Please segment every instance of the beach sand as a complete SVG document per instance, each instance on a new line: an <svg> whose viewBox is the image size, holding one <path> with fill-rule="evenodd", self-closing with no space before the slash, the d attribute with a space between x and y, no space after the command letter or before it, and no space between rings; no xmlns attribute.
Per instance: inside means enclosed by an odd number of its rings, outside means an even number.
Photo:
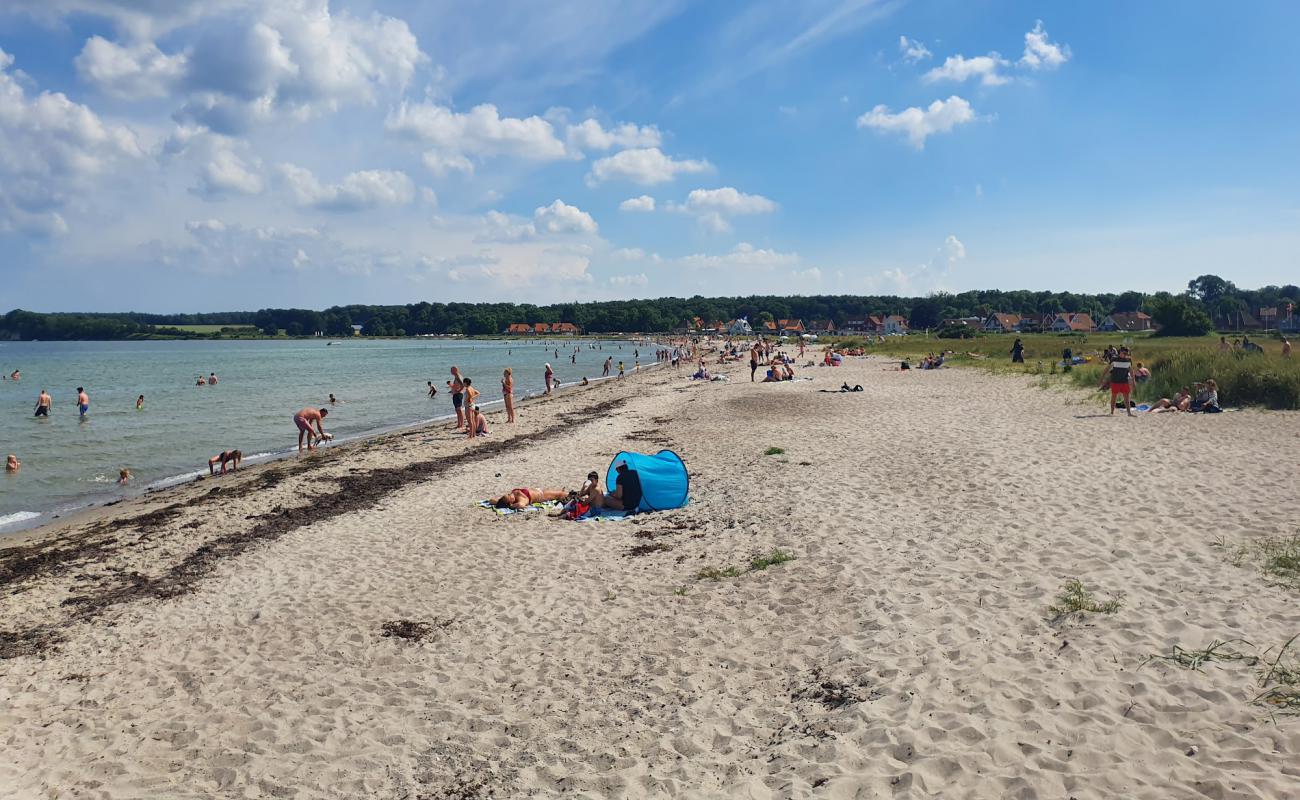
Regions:
<svg viewBox="0 0 1300 800"><path fill-rule="evenodd" d="M1300 722L1251 702L1260 690L1256 668L1240 660L1188 670L1147 657L1232 637L1275 648L1300 631L1298 591L1269 584L1256 566L1230 563L1230 550L1260 537L1295 533L1300 510L1300 472L1293 467L1300 413L1244 411L1217 415L1102 416L1096 398L970 369L893 373L875 359L849 359L845 367L799 370L816 380L754 385L736 367L731 383L692 383L671 369L524 405L516 427L496 422L490 439L472 443L441 428L409 431L128 502L69 527L42 530L0 557L0 796L17 798L668 797L1278 798L1300 796ZM516 486L575 486L620 449L653 450L677 449L692 473L689 507L617 522L570 523L533 513L502 517L473 504ZM1067 579L1078 577L1103 598L1124 593L1117 613L1054 617L1047 609ZM383 636L385 622L427 622L422 641ZM778 547L795 560L745 573L751 559ZM740 576L697 581L700 570L732 566ZM862 393L826 394L843 381L866 387Z"/></svg>

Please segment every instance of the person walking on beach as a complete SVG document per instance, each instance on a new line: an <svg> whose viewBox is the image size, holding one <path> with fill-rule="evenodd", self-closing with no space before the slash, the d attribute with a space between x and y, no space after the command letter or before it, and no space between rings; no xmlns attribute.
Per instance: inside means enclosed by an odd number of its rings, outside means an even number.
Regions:
<svg viewBox="0 0 1300 800"><path fill-rule="evenodd" d="M317 409L307 407L296 413L293 418L295 424L298 429L298 449L301 454L305 435L308 451L315 450L315 441L326 439L326 434L323 430L323 418L329 414L328 409L323 408ZM311 430L314 423L315 431Z"/></svg>
<svg viewBox="0 0 1300 800"><path fill-rule="evenodd" d="M618 378L621 379L624 377L624 362L620 360L618 363Z"/></svg>
<svg viewBox="0 0 1300 800"><path fill-rule="evenodd" d="M612 356L606 359L603 366L602 377L608 377L612 366Z"/></svg>
<svg viewBox="0 0 1300 800"><path fill-rule="evenodd" d="M77 387L78 397L77 401L79 413L79 417L84 420L89 410L89 398L83 387Z"/></svg>
<svg viewBox="0 0 1300 800"><path fill-rule="evenodd" d="M1134 385L1134 372L1128 348L1123 346L1110 362L1106 378L1109 382L1110 394L1110 415L1114 415L1116 396L1122 396L1127 416L1132 416L1132 402L1131 398Z"/></svg>
<svg viewBox="0 0 1300 800"><path fill-rule="evenodd" d="M48 417L50 411L52 406L52 397L48 394L46 390L42 389L35 407L35 417Z"/></svg>
<svg viewBox="0 0 1300 800"><path fill-rule="evenodd" d="M464 385L458 367L454 366L450 369L453 378L446 383L452 395L452 402L456 415L456 430L461 429L465 423L465 417L462 406L464 398L463 393Z"/></svg>
<svg viewBox="0 0 1300 800"><path fill-rule="evenodd" d="M1024 347L1021 339L1016 337L1011 350L1012 363L1024 363Z"/></svg>
<svg viewBox="0 0 1300 800"><path fill-rule="evenodd" d="M515 416L513 390L514 386L513 381L512 369L507 367L504 370L501 384L504 404L507 415L506 423L515 423Z"/></svg>
<svg viewBox="0 0 1300 800"><path fill-rule="evenodd" d="M550 363L546 363L544 376L545 386L545 396L551 396L553 388L554 372Z"/></svg>

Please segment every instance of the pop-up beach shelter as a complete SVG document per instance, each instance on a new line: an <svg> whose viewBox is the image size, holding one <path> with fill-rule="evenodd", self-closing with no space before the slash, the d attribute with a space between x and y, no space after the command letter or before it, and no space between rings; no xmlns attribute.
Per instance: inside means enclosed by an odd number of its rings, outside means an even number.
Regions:
<svg viewBox="0 0 1300 800"><path fill-rule="evenodd" d="M689 481L688 473L681 457L671 450L663 450L653 455L620 451L613 459L607 471L606 480L607 491L613 491L617 479L616 464L626 462L629 469L636 471L639 476L643 494L641 502L636 510L641 512L664 510L682 507L687 504Z"/></svg>

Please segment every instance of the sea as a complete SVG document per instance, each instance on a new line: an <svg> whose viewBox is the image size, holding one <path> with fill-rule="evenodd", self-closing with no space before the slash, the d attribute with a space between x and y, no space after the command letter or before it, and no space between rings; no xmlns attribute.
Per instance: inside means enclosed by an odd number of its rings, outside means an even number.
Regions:
<svg viewBox="0 0 1300 800"><path fill-rule="evenodd" d="M641 365L654 364L653 345L629 341L424 339L378 340L355 338L301 340L65 342L0 342L0 368L5 376L19 369L20 381L0 380L0 459L12 453L21 460L20 472L0 474L0 535L39 525L72 511L186 481L207 472L207 459L225 449L242 449L247 465L296 453L297 433L291 416L305 406L330 408L324 428L335 436L334 444L454 416L447 385L452 365L473 380L485 408L500 407L503 368L512 367L517 399L542 393L545 364L551 363L562 385L600 378L604 359L623 360L631 373L639 350ZM50 392L54 406L48 419L33 417L40 390ZM79 418L76 388L84 387L91 401L87 416ZM117 484L120 469L129 469L133 478L125 487ZM217 385L196 385L198 376L218 375ZM428 381L438 388L437 397L428 398ZM145 398L142 410L135 409L139 395ZM339 403L328 405L331 392Z"/></svg>

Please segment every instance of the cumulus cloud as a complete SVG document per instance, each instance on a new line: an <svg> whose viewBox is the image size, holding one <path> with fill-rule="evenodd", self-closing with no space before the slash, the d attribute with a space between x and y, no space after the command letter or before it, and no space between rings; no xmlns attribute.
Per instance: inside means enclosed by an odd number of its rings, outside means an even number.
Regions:
<svg viewBox="0 0 1300 800"><path fill-rule="evenodd" d="M910 107L897 113L891 113L886 105L878 105L857 119L858 128L870 128L886 132L903 134L916 149L922 149L928 137L935 134L951 132L956 126L968 123L975 119L975 115L969 103L961 97L954 95L945 100L936 100L926 108Z"/></svg>
<svg viewBox="0 0 1300 800"><path fill-rule="evenodd" d="M119 29L137 40L143 40L192 23L204 17L252 6L256 0L6 0L4 10L24 13L44 23L53 24L72 16L87 15L109 20Z"/></svg>
<svg viewBox="0 0 1300 800"><path fill-rule="evenodd" d="M334 211L356 211L385 206L406 205L414 199L415 187L410 178L402 171L378 170L364 170L349 174L336 184L323 184L310 170L290 164L281 164L279 171L300 205Z"/></svg>
<svg viewBox="0 0 1300 800"><path fill-rule="evenodd" d="M619 210L630 212L653 212L656 207L656 202L654 197L647 195L640 195L642 196L627 199L621 202L619 206Z"/></svg>
<svg viewBox="0 0 1300 800"><path fill-rule="evenodd" d="M256 172L242 159L230 150L223 149L217 151L201 172L199 184L196 190L200 195L211 198L223 197L236 194L253 195L262 192L264 184L261 176Z"/></svg>
<svg viewBox="0 0 1300 800"><path fill-rule="evenodd" d="M535 209L534 224L540 232L556 234L567 233L595 234L598 226L590 214L556 199L552 204Z"/></svg>
<svg viewBox="0 0 1300 800"><path fill-rule="evenodd" d="M220 133L239 133L252 125L286 115L301 120L351 104L372 104L381 88L399 92L406 88L417 66L427 60L406 22L374 13L362 19L344 11L332 13L327 0L285 0L260 6L259 13L209 21L200 29L198 38L184 56L165 56L174 69L179 62L185 68L178 84L189 96L175 116L179 122L203 125ZM131 48L117 47L118 56Z"/></svg>
<svg viewBox="0 0 1300 800"><path fill-rule="evenodd" d="M695 254L686 256L677 260L681 265L693 268L751 267L770 269L776 267L797 265L800 259L797 253L783 253L775 250L756 248L746 242L740 242L729 253L718 255Z"/></svg>
<svg viewBox="0 0 1300 800"><path fill-rule="evenodd" d="M605 151L615 148L633 148L658 147L662 141L662 136L656 126L640 126L630 123L619 123L608 129L603 128L596 119L588 119L579 124L568 126L566 136L570 149L577 153L593 150Z"/></svg>
<svg viewBox="0 0 1300 800"><path fill-rule="evenodd" d="M537 161L551 161L566 157L566 146L558 139L550 122L538 116L523 118L502 117L494 104L482 104L462 113L441 105L431 103L403 104L387 119L386 128L391 133L423 143L431 147L424 161L436 175L455 170L469 172L474 169L470 157L506 156Z"/></svg>
<svg viewBox="0 0 1300 800"><path fill-rule="evenodd" d="M685 202L679 206L669 206L672 210L694 215L704 227L713 232L724 233L731 230L730 218L737 216L772 213L778 209L778 205L773 201L760 195L743 193L733 187L722 187L717 189L697 189L690 192Z"/></svg>
<svg viewBox="0 0 1300 800"><path fill-rule="evenodd" d="M138 159L145 155L134 132L123 126L106 123L88 107L71 101L64 94L45 92L30 97L11 69L15 59L0 49L0 230L22 230L47 235L65 232L68 226L61 212L63 206L86 188L89 180L120 164Z"/></svg>
<svg viewBox="0 0 1300 800"><path fill-rule="evenodd" d="M979 80L983 86L995 86L1007 83L1009 79L999 73L999 69L1010 64L996 52L985 56L979 56L968 59L960 55L951 56L945 59L944 64L928 71L922 78L927 82L946 80L961 82L974 78Z"/></svg>
<svg viewBox="0 0 1300 800"><path fill-rule="evenodd" d="M1025 47L1023 56L1019 63L1023 66L1033 70L1046 69L1050 70L1057 68L1069 60L1072 55L1068 45L1061 45L1051 42L1041 20L1037 20L1033 29L1025 34Z"/></svg>
<svg viewBox="0 0 1300 800"><path fill-rule="evenodd" d="M655 185L673 180L677 175L707 172L714 168L706 160L677 160L665 154L658 147L628 149L596 161L587 177L588 184L594 186L609 180L625 180L642 185Z"/></svg>
<svg viewBox="0 0 1300 800"><path fill-rule="evenodd" d="M645 273L640 273L636 274L611 276L608 280L610 286L618 288L643 288L648 286L649 280Z"/></svg>
<svg viewBox="0 0 1300 800"><path fill-rule="evenodd" d="M556 198L549 206L536 207L531 222L493 210L488 212L482 220L482 229L475 240L479 242L524 242L536 240L549 235L595 235L598 230L597 222L587 213Z"/></svg>
<svg viewBox="0 0 1300 800"><path fill-rule="evenodd" d="M99 36L92 36L85 44L75 63L79 76L104 92L125 99L137 99L167 96L186 74L188 59L185 54L167 55L150 41L127 46L118 45Z"/></svg>
<svg viewBox="0 0 1300 800"><path fill-rule="evenodd" d="M954 235L949 234L927 261L908 267L901 267L884 270L873 280L868 281L874 290L902 294L915 293L940 289L951 273L966 257L966 249L963 243Z"/></svg>
<svg viewBox="0 0 1300 800"><path fill-rule="evenodd" d="M914 63L931 58L932 54L922 42L910 39L906 36L899 35L899 50L905 62Z"/></svg>

